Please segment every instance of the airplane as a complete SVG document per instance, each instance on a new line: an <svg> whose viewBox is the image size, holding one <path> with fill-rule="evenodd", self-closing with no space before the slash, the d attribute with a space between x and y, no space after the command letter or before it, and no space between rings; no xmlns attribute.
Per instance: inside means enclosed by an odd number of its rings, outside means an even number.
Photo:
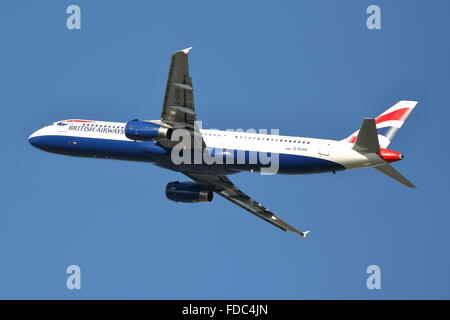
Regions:
<svg viewBox="0 0 450 320"><path fill-rule="evenodd" d="M403 159L403 154L387 148L418 102L401 100L375 118L365 118L358 130L342 140L335 140L245 132L238 132L198 128L197 124L192 81L189 74L188 57L192 47L177 52L172 55L161 115L159 120L140 120L136 119L125 122L116 122L74 119L56 121L36 131L29 136L29 143L36 148L49 152L71 156L149 162L157 166L182 173L192 180L188 182L169 182L166 187L166 197L172 201L190 203L211 201L215 193L282 230L293 232L304 238L311 231L300 231L283 220L261 204L240 190L227 176L244 171L261 172L269 166L257 155L265 153L277 158L278 164L276 174L310 174L342 171L360 168L372 168L408 187L415 188L413 184L389 164ZM204 158L194 163L187 161L176 163L173 156L175 148L179 148L178 155L183 155L196 150L219 159L231 156L243 155L240 162L225 163L218 161L208 164ZM192 140L182 143L187 134ZM174 138L181 130L184 135L178 135L178 139ZM186 158L192 159L192 154Z"/></svg>

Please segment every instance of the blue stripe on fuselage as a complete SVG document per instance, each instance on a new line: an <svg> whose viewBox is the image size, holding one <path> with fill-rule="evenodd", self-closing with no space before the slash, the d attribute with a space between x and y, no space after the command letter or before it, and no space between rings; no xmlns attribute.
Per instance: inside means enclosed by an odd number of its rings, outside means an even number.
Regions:
<svg viewBox="0 0 450 320"><path fill-rule="evenodd" d="M74 156L112 159L150 162L171 170L197 172L215 174L226 174L233 173L245 170L258 170L262 167L268 167L267 165L263 165L258 156L255 164L250 164L249 159L253 157L254 152L244 151L238 151L243 153L245 158L244 164L227 164L223 161L224 164L217 164L209 165L205 164L183 165L174 165L170 158L170 150L164 148L154 141L142 142L66 136L39 136L30 138L29 142L35 147L49 152ZM316 173L323 172L338 171L346 169L341 165L328 160L314 157L286 154L278 154L278 173L295 174ZM268 154L269 159L277 154ZM234 149L235 156L238 152Z"/></svg>
<svg viewBox="0 0 450 320"><path fill-rule="evenodd" d="M32 137L29 143L38 148L49 152L67 155L86 157L93 157L137 161L149 161L138 142L129 141L89 138L65 136L58 136L42 136Z"/></svg>

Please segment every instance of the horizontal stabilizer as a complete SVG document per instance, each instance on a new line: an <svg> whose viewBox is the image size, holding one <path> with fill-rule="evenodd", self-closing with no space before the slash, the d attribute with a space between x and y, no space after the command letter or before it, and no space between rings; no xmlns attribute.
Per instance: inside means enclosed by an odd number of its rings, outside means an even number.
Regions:
<svg viewBox="0 0 450 320"><path fill-rule="evenodd" d="M406 186L412 188L416 188L416 186L401 174L398 171L388 164L380 166L374 167L376 170L397 181Z"/></svg>
<svg viewBox="0 0 450 320"><path fill-rule="evenodd" d="M376 127L375 119L369 118L365 118L362 123L361 127L356 138L353 148L354 150L359 152L374 153L380 153L380 148L378 139L378 135Z"/></svg>

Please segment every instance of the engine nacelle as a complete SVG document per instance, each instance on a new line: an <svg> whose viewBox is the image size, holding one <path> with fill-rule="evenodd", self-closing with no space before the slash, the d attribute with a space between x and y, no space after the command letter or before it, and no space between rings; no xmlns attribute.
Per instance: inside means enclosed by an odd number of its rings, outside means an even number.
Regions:
<svg viewBox="0 0 450 320"><path fill-rule="evenodd" d="M190 203L201 202L212 201L213 197L213 192L207 189L201 185L194 182L179 182L177 181L168 183L166 187L166 197L171 200L177 202L183 202Z"/></svg>
<svg viewBox="0 0 450 320"><path fill-rule="evenodd" d="M172 134L172 129L146 121L141 121L137 119L126 122L125 133L126 137L132 140L147 141L151 141L165 138L170 139Z"/></svg>

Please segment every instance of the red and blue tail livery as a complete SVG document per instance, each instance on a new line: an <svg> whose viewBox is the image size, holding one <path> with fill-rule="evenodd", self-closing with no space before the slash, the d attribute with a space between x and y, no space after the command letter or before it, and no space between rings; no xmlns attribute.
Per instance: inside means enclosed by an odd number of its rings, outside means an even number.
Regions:
<svg viewBox="0 0 450 320"><path fill-rule="evenodd" d="M417 103L416 101L404 101L400 101L390 108L375 118L375 120L378 136L380 147L387 148L392 141L397 132L403 125L413 110ZM358 131L357 131L347 138L347 141L353 143L355 142Z"/></svg>

